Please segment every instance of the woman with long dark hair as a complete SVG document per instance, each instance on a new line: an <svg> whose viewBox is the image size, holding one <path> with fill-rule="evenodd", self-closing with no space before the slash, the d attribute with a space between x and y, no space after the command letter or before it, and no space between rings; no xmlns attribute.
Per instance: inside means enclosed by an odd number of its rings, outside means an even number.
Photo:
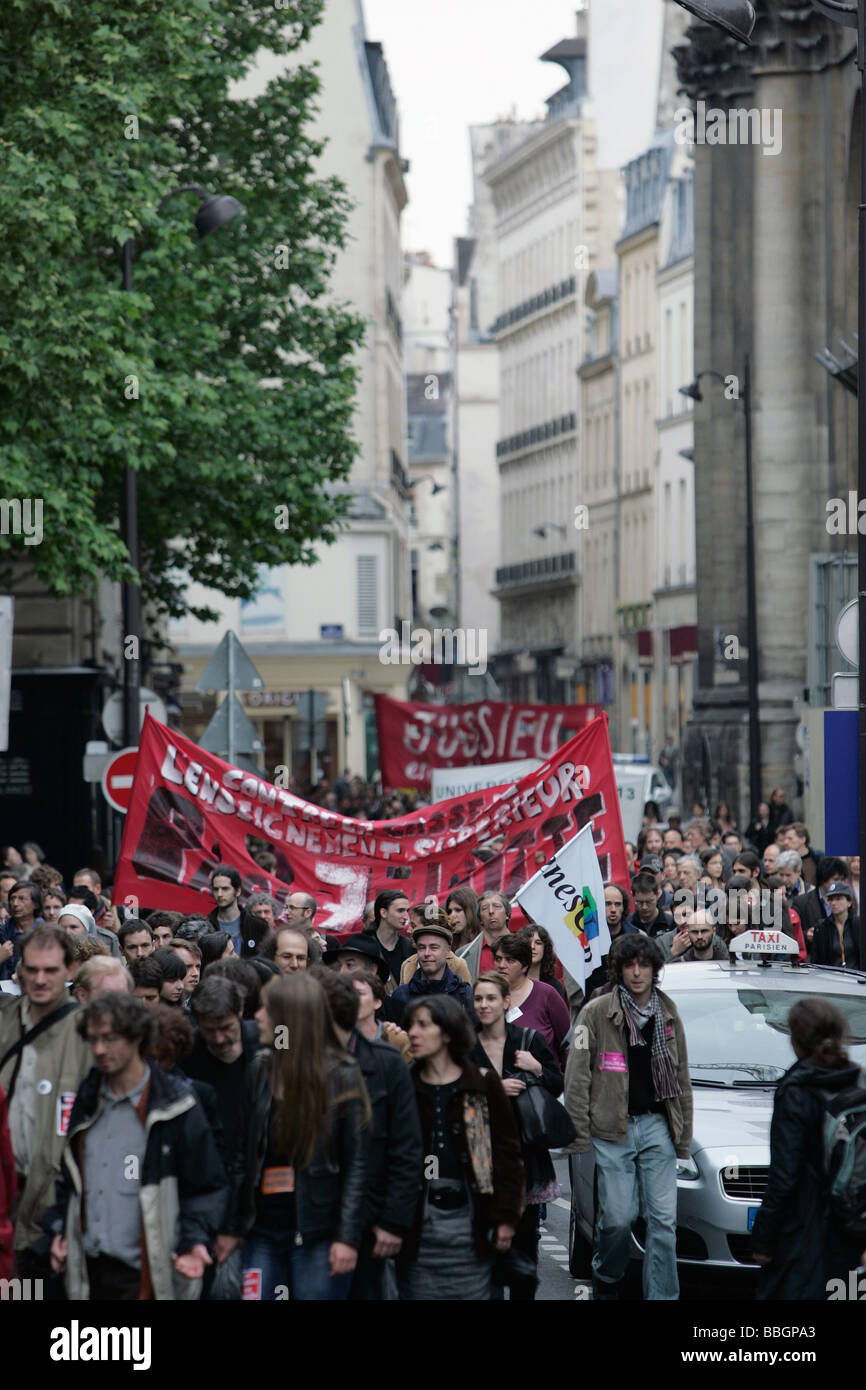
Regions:
<svg viewBox="0 0 866 1390"><path fill-rule="evenodd" d="M528 977L553 987L566 1001L566 995L562 983L555 974L557 959L552 940L548 930L531 922L525 930L530 934L530 942L532 950L532 963Z"/></svg>
<svg viewBox="0 0 866 1390"><path fill-rule="evenodd" d="M458 886L450 891L446 899L445 906L449 927L453 934L452 949L455 953L475 939L482 929L478 911L478 897L474 890L467 886Z"/></svg>
<svg viewBox="0 0 866 1390"><path fill-rule="evenodd" d="M274 978L262 991L262 1006L257 1016L261 1043L269 1050L260 1055L254 1077L246 1185L241 1201L241 1226L247 1233L244 1249L244 1300L275 1301L286 1289L294 1301L341 1301L348 1297L361 1239L364 1203L365 1166L363 1130L370 1118L369 1101L357 1063L345 1053L335 1033L323 986L303 970Z"/></svg>
<svg viewBox="0 0 866 1390"><path fill-rule="evenodd" d="M637 858L639 863L643 861L646 856L661 855L663 851L663 836L661 831L656 825L652 824L645 827L639 832L637 842Z"/></svg>
<svg viewBox="0 0 866 1390"><path fill-rule="evenodd" d="M843 1278L859 1264L863 1241L833 1226L830 1214L824 1156L824 1118L829 1098L862 1084L861 1068L851 1061L843 1045L847 1023L841 1011L827 999L816 996L799 999L787 1016L796 1061L781 1080L775 1093L767 1187L752 1230L753 1259L762 1267L756 1297L763 1300L826 1300L830 1278Z"/></svg>
<svg viewBox="0 0 866 1390"><path fill-rule="evenodd" d="M711 846L699 852L703 872L700 881L705 883L710 887L717 890L724 889L726 877L724 861L721 851L715 846Z"/></svg>
<svg viewBox="0 0 866 1390"><path fill-rule="evenodd" d="M473 1301L490 1300L493 1255L509 1250L521 1215L524 1178L519 1136L510 1102L494 1069L477 1067L469 1056L475 1040L465 1010L448 995L438 994L414 1000L403 1015L414 1061L412 1068L425 1151L425 1181L417 1205L412 1230L404 1242L398 1267L399 1298L406 1301L445 1300Z"/></svg>
<svg viewBox="0 0 866 1390"><path fill-rule="evenodd" d="M505 1022L511 1001L508 981L495 971L479 975L474 987L474 1006L479 1022L478 1037L470 1059L480 1067L492 1067L502 1079L503 1088L515 1106L516 1097L527 1087L526 1075L533 1077L556 1099L563 1091L562 1073L550 1049L537 1032ZM560 1191L549 1150L521 1144L525 1175L525 1207L512 1243L512 1267L507 1282L512 1302L534 1300L537 1280L539 1206L560 1197Z"/></svg>

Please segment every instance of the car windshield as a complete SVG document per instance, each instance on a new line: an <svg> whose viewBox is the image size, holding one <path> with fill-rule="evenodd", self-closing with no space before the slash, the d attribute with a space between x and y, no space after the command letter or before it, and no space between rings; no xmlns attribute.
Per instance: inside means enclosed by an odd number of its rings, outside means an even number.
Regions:
<svg viewBox="0 0 866 1390"><path fill-rule="evenodd" d="M701 991L676 993L675 1000L685 1029L692 1081L697 1084L730 1087L775 1085L796 1060L787 1025L787 1015L798 997L790 991L743 988L737 990ZM827 994L820 995L840 1009L848 1023L847 1049L852 1060L866 1066L866 993L862 996Z"/></svg>

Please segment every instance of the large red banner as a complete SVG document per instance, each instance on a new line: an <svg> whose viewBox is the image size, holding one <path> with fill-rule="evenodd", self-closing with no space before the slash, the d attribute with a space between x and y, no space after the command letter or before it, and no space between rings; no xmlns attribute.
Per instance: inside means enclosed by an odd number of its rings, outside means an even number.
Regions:
<svg viewBox="0 0 866 1390"><path fill-rule="evenodd" d="M512 896L560 846L582 827L590 823L603 876L625 880L626 865L618 796L611 758L606 714L593 721L536 770L512 786L484 790L387 821L364 821L329 812L249 772L233 767L147 715L142 731L134 784L114 884L114 901L138 908L168 908L190 913L210 909L209 875L221 865L237 867L243 881L243 896L261 888L282 904L295 889L313 894L319 906L315 924L320 931L340 933L358 929L365 904L384 888L403 887L413 905L432 893L443 898L456 883L468 883L479 893L493 888ZM262 871L250 854L264 840L278 861L274 873Z"/></svg>
<svg viewBox="0 0 866 1390"><path fill-rule="evenodd" d="M459 768L525 759L547 760L570 738L603 712L600 705L534 705L487 701L457 705L432 705L399 701L383 695L375 695L375 702L381 775L385 788L430 792L432 768Z"/></svg>

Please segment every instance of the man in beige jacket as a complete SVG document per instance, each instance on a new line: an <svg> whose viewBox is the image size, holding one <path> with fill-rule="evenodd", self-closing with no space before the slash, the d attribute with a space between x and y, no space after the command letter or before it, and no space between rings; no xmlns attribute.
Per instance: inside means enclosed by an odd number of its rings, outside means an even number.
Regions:
<svg viewBox="0 0 866 1390"><path fill-rule="evenodd" d="M53 1203L69 1119L79 1085L91 1064L89 1048L74 1029L78 1005L70 998L66 987L72 964L73 939L55 924L40 924L23 937L18 973L23 992L20 997L0 995L0 1080L9 1101L9 1123L18 1178L19 1203L14 1216L16 1275L46 1279L46 1297L53 1295L48 1252L48 1240L41 1227L41 1216Z"/></svg>
<svg viewBox="0 0 866 1390"><path fill-rule="evenodd" d="M641 934L618 938L610 956L614 980L610 992L593 1000L580 1011L565 1076L565 1105L578 1134L570 1151L594 1154L598 1184L597 1247L593 1257L593 1290L596 1299L616 1299L632 1253L631 1229L639 1214L644 1216L647 1230L643 1270L643 1293L646 1300L676 1300L679 1296L676 1256L677 1158L689 1157L692 1128L692 1098L684 1030L673 1000L656 988L664 957L655 942Z"/></svg>

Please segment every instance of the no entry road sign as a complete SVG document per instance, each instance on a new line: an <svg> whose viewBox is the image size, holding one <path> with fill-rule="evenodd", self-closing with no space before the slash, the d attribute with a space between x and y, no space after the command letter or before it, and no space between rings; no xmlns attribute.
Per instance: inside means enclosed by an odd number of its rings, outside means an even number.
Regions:
<svg viewBox="0 0 866 1390"><path fill-rule="evenodd" d="M127 747L116 753L106 765L103 771L101 783L104 796L111 806L123 813L128 812L138 751L138 747Z"/></svg>

